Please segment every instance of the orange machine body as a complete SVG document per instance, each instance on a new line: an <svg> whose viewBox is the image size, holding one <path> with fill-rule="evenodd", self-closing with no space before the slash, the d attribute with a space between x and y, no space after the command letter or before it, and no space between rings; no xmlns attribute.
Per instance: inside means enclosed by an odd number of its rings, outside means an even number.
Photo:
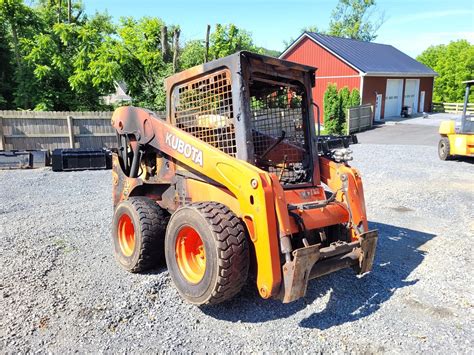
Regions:
<svg viewBox="0 0 474 355"><path fill-rule="evenodd" d="M112 123L120 139L128 139L130 149L139 155L141 147L151 147L141 157L136 176L127 173L120 150L113 158L114 205L131 196L145 195L157 201L160 206L172 212L189 203L204 201L218 201L233 211L245 224L254 254L253 265L258 290L262 298L279 297L285 302L290 302L304 295L310 271L317 260L331 259L337 252L359 250L356 263L364 273L371 268L375 246L364 247L362 242L369 231L368 227L363 190L360 174L344 162L336 162L327 157L317 154L313 138L307 147L314 152L306 166L312 166L313 170L307 182L288 186L280 182L286 167L303 155L304 150L287 143L262 154L276 161L280 155L283 162L275 165L274 171L265 170L228 145L220 148L203 136L206 130L186 131L186 125L178 126L174 120L173 108L168 108L167 120L160 119L150 111L133 107L121 107L116 110L112 118ZM300 80L308 90L311 85L307 68L285 62L286 70L277 59L264 57L263 62L257 61L253 65L258 67L262 82L274 83L269 76L269 68L279 78L287 76L287 82L294 85L289 76L294 72L303 73ZM323 239L326 228L343 225L348 236L343 246L335 244L325 248L305 245L295 246L295 235L318 231ZM205 75L209 68L203 66L178 74L167 82L169 107L174 105L172 92L176 86L188 79ZM205 114L195 119L199 125L206 124L225 135L224 122L229 116L214 114ZM257 127L246 133L258 138L262 136ZM220 90L216 96L225 101L227 97ZM240 95L238 90L232 94L235 109L236 95ZM309 106L312 98L304 94ZM307 110L308 117L312 120L312 110ZM251 57L245 60L256 60L261 58ZM198 85L193 84L192 89L197 91ZM309 132L314 135L314 125ZM294 130L301 130L300 126L295 126ZM255 152L259 149L254 142ZM236 130L237 139L240 133Z"/></svg>
<svg viewBox="0 0 474 355"><path fill-rule="evenodd" d="M314 186L300 189L284 190L274 173L270 174L244 161L233 158L187 133L158 118L146 110L122 107L115 111L112 120L114 126L120 135L126 123L125 118L130 116L129 110L133 109L135 118L141 122L146 142L168 156L176 159L167 160L162 167L167 171L158 180L148 180L142 177L132 178L123 175L116 154L113 163L114 188L115 204L133 194L133 190L145 184L167 185L172 183L177 171L183 166L207 177L212 180L213 184L197 179L187 178L184 186L186 192L184 196L179 196L179 191L175 189L173 198L165 202L159 194L154 195L155 188L148 189L147 196L161 199L163 207L173 210L177 209L180 202L219 201L227 206L244 221L255 250L257 268L256 283L261 296L267 298L278 295L282 279L279 238L288 238L299 229L289 215L286 206L325 200L325 193L322 186ZM343 184L341 176L346 175L348 180L348 201L342 192L338 193L336 201L323 208L299 211L308 230L349 222L368 230L361 180L356 170L344 164L336 163L321 157L321 180L334 191L341 189ZM192 157L192 151L202 155L202 161ZM191 155L184 154L184 147L191 146ZM352 211L352 221L349 220L349 205ZM357 234L353 232L353 239L357 240ZM183 145L183 153L177 148Z"/></svg>

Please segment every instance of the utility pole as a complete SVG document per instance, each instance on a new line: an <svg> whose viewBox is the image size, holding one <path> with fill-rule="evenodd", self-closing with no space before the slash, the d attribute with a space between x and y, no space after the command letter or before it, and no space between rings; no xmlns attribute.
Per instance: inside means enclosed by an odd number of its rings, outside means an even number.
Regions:
<svg viewBox="0 0 474 355"><path fill-rule="evenodd" d="M177 28L174 30L174 34L173 39L174 39L173 58L173 72L176 73L178 68L178 60L179 44L179 40L180 30L181 29Z"/></svg>
<svg viewBox="0 0 474 355"><path fill-rule="evenodd" d="M210 29L211 27L208 23L207 28L206 34L205 47L205 54L204 61L205 63L208 62L209 56L209 45Z"/></svg>
<svg viewBox="0 0 474 355"><path fill-rule="evenodd" d="M68 21L69 25L71 23L72 15L72 0L68 0Z"/></svg>
<svg viewBox="0 0 474 355"><path fill-rule="evenodd" d="M58 0L58 4L57 13L58 18L57 19L58 23L61 23L61 12L62 4L62 0Z"/></svg>
<svg viewBox="0 0 474 355"><path fill-rule="evenodd" d="M162 26L161 29L161 45L163 60L166 62L168 62L170 58L169 54L168 37L168 33L167 28L166 26Z"/></svg>

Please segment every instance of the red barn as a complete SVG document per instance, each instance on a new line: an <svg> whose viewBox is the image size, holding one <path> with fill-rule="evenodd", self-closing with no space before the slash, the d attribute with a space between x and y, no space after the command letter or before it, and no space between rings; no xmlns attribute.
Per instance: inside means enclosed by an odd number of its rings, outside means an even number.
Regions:
<svg viewBox="0 0 474 355"><path fill-rule="evenodd" d="M391 45L387 45L325 35L309 32L305 32L297 39L281 54L280 58L318 68L316 75L316 83L312 96L321 109L321 122L323 118L323 99L324 93L329 83L335 83L339 90L345 86L351 90L355 88L360 90L362 104L372 104L374 108L374 118L377 122L385 117L400 116L402 106L411 106L413 112L427 112L431 110L434 78L437 74L431 69L398 50Z"/></svg>

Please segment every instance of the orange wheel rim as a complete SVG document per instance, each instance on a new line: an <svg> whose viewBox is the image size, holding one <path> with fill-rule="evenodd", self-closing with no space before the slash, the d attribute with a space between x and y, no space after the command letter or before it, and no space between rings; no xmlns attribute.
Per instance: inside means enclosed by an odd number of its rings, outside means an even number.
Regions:
<svg viewBox="0 0 474 355"><path fill-rule="evenodd" d="M185 225L178 233L176 241L175 251L177 263L180 270L185 279L191 283L196 284L203 278L206 268L206 256L204 246L201 238L198 232L193 228Z"/></svg>
<svg viewBox="0 0 474 355"><path fill-rule="evenodd" d="M134 225L131 219L127 214L123 214L119 219L118 228L118 239L121 251L124 255L128 257L132 255L135 247L135 234Z"/></svg>

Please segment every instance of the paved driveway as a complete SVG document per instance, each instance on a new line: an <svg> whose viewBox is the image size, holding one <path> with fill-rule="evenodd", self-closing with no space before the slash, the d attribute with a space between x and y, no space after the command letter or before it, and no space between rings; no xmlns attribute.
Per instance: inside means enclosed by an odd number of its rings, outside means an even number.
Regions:
<svg viewBox="0 0 474 355"><path fill-rule="evenodd" d="M356 134L360 143L365 144L412 145L437 146L439 140L438 127L417 125L400 124L390 125L387 124L383 125L377 125L374 129Z"/></svg>
<svg viewBox="0 0 474 355"><path fill-rule="evenodd" d="M439 135L438 131L440 123L445 120L456 119L456 114L437 114L429 115L428 118L417 117L406 119L397 118L387 119L385 124L376 125L374 129L357 134L360 143L364 144L380 144L413 145L437 146L439 139Z"/></svg>

